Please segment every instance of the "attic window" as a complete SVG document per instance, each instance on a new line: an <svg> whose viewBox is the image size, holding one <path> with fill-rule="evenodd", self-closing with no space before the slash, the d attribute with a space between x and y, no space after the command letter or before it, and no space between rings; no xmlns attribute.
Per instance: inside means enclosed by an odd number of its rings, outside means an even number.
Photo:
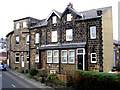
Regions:
<svg viewBox="0 0 120 90"><path fill-rule="evenodd" d="M52 22L53 24L57 23L57 17L55 16L52 17Z"/></svg>
<svg viewBox="0 0 120 90"><path fill-rule="evenodd" d="M71 21L72 15L71 17L71 13L69 14L67 14L67 21Z"/></svg>

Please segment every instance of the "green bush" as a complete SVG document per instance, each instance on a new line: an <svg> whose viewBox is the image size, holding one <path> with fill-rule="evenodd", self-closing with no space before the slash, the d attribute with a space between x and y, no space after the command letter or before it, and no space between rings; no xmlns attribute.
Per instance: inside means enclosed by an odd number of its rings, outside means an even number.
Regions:
<svg viewBox="0 0 120 90"><path fill-rule="evenodd" d="M47 71L45 70L39 70L37 76L40 77L46 77L47 75Z"/></svg>
<svg viewBox="0 0 120 90"><path fill-rule="evenodd" d="M47 81L48 80L52 82L59 80L57 76L55 75L57 74L51 73L53 74L49 74L47 77Z"/></svg>
<svg viewBox="0 0 120 90"><path fill-rule="evenodd" d="M30 73L31 76L37 75L38 71L37 72L36 68L31 68L29 73Z"/></svg>
<svg viewBox="0 0 120 90"><path fill-rule="evenodd" d="M31 78L33 77L29 74L27 74L28 79L29 78Z"/></svg>
<svg viewBox="0 0 120 90"><path fill-rule="evenodd" d="M68 79L67 83L68 81L68 86L70 86L75 89L77 90L82 89L98 89L96 90L103 89L107 89L105 88L109 89L118 88L120 87L120 75L116 74L113 74L100 72L84 71L78 70L74 72L74 74L69 73L67 76L67 81Z"/></svg>

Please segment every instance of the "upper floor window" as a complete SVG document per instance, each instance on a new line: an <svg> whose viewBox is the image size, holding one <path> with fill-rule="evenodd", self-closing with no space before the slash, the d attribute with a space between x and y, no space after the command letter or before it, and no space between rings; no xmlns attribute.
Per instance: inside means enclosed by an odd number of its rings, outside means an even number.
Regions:
<svg viewBox="0 0 120 90"><path fill-rule="evenodd" d="M23 23L23 28L27 27L27 22L25 20Z"/></svg>
<svg viewBox="0 0 120 90"><path fill-rule="evenodd" d="M39 54L36 54L35 57L35 62L39 62Z"/></svg>
<svg viewBox="0 0 120 90"><path fill-rule="evenodd" d="M72 41L73 37L72 36L72 29L68 29L67 31L66 29L66 41Z"/></svg>
<svg viewBox="0 0 120 90"><path fill-rule="evenodd" d="M16 36L16 44L19 44L19 36Z"/></svg>
<svg viewBox="0 0 120 90"><path fill-rule="evenodd" d="M58 50L54 50L53 53L53 63L59 63L59 51Z"/></svg>
<svg viewBox="0 0 120 90"><path fill-rule="evenodd" d="M74 50L69 50L69 63L75 63L75 54Z"/></svg>
<svg viewBox="0 0 120 90"><path fill-rule="evenodd" d="M96 63L97 61L97 54L95 53L91 53L91 63Z"/></svg>
<svg viewBox="0 0 120 90"><path fill-rule="evenodd" d="M19 21L17 24L16 22L16 29L19 29L20 27Z"/></svg>
<svg viewBox="0 0 120 90"><path fill-rule="evenodd" d="M57 42L57 31L52 31L52 40L50 41L54 42Z"/></svg>
<svg viewBox="0 0 120 90"><path fill-rule="evenodd" d="M67 14L67 21L71 21L72 15L71 17L71 13L69 14Z"/></svg>
<svg viewBox="0 0 120 90"><path fill-rule="evenodd" d="M29 44L29 35L27 35L26 39L26 43Z"/></svg>
<svg viewBox="0 0 120 90"><path fill-rule="evenodd" d="M19 53L16 53L15 56L15 63L19 63Z"/></svg>
<svg viewBox="0 0 120 90"><path fill-rule="evenodd" d="M39 43L39 33L36 33L35 36L35 43Z"/></svg>
<svg viewBox="0 0 120 90"><path fill-rule="evenodd" d="M90 38L92 39L96 39L96 26L92 26L91 28L90 26Z"/></svg>
<svg viewBox="0 0 120 90"><path fill-rule="evenodd" d="M53 24L57 23L57 17L55 16L52 17L52 22Z"/></svg>

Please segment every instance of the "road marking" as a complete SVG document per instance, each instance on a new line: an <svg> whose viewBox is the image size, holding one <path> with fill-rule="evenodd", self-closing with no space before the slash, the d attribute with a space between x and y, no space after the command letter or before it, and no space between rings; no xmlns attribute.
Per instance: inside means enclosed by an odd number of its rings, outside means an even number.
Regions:
<svg viewBox="0 0 120 90"><path fill-rule="evenodd" d="M15 86L16 85L12 84L12 87L15 88Z"/></svg>

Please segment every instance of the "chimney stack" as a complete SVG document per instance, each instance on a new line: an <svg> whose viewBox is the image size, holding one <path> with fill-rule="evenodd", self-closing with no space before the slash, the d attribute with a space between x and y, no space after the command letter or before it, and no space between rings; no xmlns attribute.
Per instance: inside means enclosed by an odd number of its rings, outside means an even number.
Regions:
<svg viewBox="0 0 120 90"><path fill-rule="evenodd" d="M69 4L67 6L71 8L73 8L73 5L70 1Z"/></svg>

